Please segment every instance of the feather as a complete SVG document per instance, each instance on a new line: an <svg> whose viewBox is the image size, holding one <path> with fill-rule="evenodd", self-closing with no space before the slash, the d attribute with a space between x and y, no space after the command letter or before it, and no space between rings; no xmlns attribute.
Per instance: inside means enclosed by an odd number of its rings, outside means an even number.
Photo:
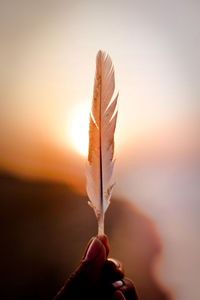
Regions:
<svg viewBox="0 0 200 300"><path fill-rule="evenodd" d="M113 99L113 95L115 87L114 68L110 56L100 50L97 55L96 62L96 72L94 81L94 85L92 105L90 114L89 129L89 138L88 161L86 174L87 182L87 191L89 198L89 205L94 209L98 222L98 235L104 235L104 215L109 205L112 191L114 185L111 181L113 171L114 163L113 157L114 153L114 135L117 117L117 111L116 107L117 103L118 95Z"/></svg>

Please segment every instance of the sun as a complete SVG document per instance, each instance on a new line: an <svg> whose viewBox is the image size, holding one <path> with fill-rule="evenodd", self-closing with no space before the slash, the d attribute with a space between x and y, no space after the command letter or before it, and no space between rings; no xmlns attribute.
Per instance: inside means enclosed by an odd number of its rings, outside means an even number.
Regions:
<svg viewBox="0 0 200 300"><path fill-rule="evenodd" d="M71 135L74 146L79 153L86 157L87 157L88 153L88 148L89 136L88 132L89 128L89 105L86 104L88 103L83 103L76 106L72 114L72 120Z"/></svg>

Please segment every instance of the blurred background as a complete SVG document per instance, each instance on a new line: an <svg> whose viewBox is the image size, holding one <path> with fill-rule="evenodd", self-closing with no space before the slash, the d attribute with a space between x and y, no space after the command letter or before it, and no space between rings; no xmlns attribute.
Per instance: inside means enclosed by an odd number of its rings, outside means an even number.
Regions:
<svg viewBox="0 0 200 300"><path fill-rule="evenodd" d="M200 253L199 228L199 192L200 158L199 153L200 79L200 21L199 16L200 2L196 0L144 0L94 1L0 0L0 219L1 245L0 250L1 272L1 299L51 299L78 264L89 238L97 233L97 225L93 211L87 204L85 185L85 165L87 153L88 117L92 96L96 53L100 48L109 53L115 66L116 88L119 93L119 113L116 134L115 190L106 217L106 229L111 245L111 256L119 259L124 263L127 276L134 280L141 300L187 300L199 298Z"/></svg>

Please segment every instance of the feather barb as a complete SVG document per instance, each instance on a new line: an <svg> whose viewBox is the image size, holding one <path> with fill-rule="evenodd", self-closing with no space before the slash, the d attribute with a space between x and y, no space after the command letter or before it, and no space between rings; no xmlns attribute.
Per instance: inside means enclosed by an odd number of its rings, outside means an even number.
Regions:
<svg viewBox="0 0 200 300"><path fill-rule="evenodd" d="M112 191L114 185L111 182L114 164L113 158L114 152L114 135L117 117L117 112L116 108L118 95L113 99L113 95L115 87L114 68L110 56L100 50L97 55L96 62L96 72L94 82L93 97L89 125L89 145L88 154L87 177L87 191L89 198L89 204L94 209L98 222L98 235L104 235L104 216L109 204Z"/></svg>

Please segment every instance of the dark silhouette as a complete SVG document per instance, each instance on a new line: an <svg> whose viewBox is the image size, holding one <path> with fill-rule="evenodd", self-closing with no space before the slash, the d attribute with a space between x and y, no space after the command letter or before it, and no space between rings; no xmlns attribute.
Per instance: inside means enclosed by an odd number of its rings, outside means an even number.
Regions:
<svg viewBox="0 0 200 300"><path fill-rule="evenodd" d="M68 299L73 300L83 299L94 300L92 299L99 300L138 300L136 290L132 281L124 276L124 271L123 266L119 262L112 259L107 259L108 254L110 249L108 241L105 235L101 237L93 237L88 244L80 264L79 266L66 282L66 283L63 287L59 292L54 300L64 300Z"/></svg>
<svg viewBox="0 0 200 300"><path fill-rule="evenodd" d="M97 233L97 223L93 212L87 203L87 197L78 194L64 184L45 181L26 180L2 173L0 177L0 220L1 242L0 252L1 266L1 299L7 300L12 299L43 299L52 299L79 263L87 241ZM169 296L158 284L152 274L152 264L161 250L160 241L153 225L149 219L136 210L129 201L112 199L111 205L106 214L106 222L105 227L111 246L110 256L117 258L124 263L126 275L135 282L140 300L170 300Z"/></svg>

